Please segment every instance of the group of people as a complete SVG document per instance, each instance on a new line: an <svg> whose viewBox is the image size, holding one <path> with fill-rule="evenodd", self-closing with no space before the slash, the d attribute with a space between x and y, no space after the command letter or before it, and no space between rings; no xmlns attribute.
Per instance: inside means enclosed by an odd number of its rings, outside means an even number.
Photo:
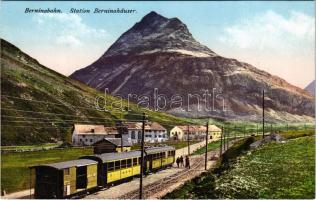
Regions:
<svg viewBox="0 0 316 200"><path fill-rule="evenodd" d="M182 168L184 165L184 161L183 156L179 156L181 157L177 157L176 162L178 169L181 165ZM186 156L185 159L185 167L190 169L190 161L188 156Z"/></svg>

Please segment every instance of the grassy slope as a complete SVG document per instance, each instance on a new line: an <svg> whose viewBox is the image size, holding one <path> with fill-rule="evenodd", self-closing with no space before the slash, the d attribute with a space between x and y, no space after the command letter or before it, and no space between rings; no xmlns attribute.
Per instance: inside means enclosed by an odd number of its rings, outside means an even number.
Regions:
<svg viewBox="0 0 316 200"><path fill-rule="evenodd" d="M140 114L145 111L134 104L130 104L130 112L119 112L114 110L107 112L97 111L94 107L94 102L96 97L103 94L87 86L62 75L43 66L35 60L8 42L1 40L1 107L4 108L40 112L57 113L59 115L53 115L41 113L22 112L2 109L1 119L2 123L1 129L2 135L2 145L14 145L37 144L59 140L70 140L71 136L73 123L89 123L114 125L114 120L121 117L127 119L140 119L140 117L132 114ZM166 124L171 124L167 128L178 123L186 123L189 119L180 118L167 114L159 112L155 112L147 110L146 113L149 114L149 119L155 121ZM114 102L119 102L119 99L107 95L107 108L110 109L110 105ZM34 101L27 101L4 96L3 95L13 96ZM126 101L122 101L123 108L128 105ZM49 103L33 102L35 101L44 101ZM30 119L32 117L41 119Z"/></svg>
<svg viewBox="0 0 316 200"><path fill-rule="evenodd" d="M169 194L163 198L237 198L241 199L254 198L315 198L315 192L315 136L302 137L302 133L295 134L293 133L286 133L288 138L299 137L288 141L284 144L276 143L270 143L254 151L250 154L240 156L240 144L236 144L232 149L225 153L221 165L211 172L205 173L189 182L182 187Z"/></svg>
<svg viewBox="0 0 316 200"><path fill-rule="evenodd" d="M219 178L218 183L222 187L219 187L218 191L223 197L246 198L250 196L256 198L315 198L315 138L313 137L304 137L291 140L284 144L271 143L255 151L250 155L243 158L235 165L233 169Z"/></svg>

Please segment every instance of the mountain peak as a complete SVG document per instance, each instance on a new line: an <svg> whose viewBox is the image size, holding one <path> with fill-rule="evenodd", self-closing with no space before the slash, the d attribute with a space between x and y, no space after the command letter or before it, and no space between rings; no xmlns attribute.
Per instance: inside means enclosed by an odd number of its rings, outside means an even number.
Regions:
<svg viewBox="0 0 316 200"><path fill-rule="evenodd" d="M159 14L154 11L151 11L151 12L144 16L143 19L143 20L146 19L157 19L159 18L164 19L168 19Z"/></svg>
<svg viewBox="0 0 316 200"><path fill-rule="evenodd" d="M140 55L152 53L171 52L176 53L181 53L185 52L186 55L202 55L206 57L216 55L215 53L205 46L201 44L195 40L185 24L177 18L167 18L159 14L154 11L152 11L146 15L138 22L131 28L126 32L113 44L103 56L104 57L109 57L118 55L122 56L123 55L140 54Z"/></svg>

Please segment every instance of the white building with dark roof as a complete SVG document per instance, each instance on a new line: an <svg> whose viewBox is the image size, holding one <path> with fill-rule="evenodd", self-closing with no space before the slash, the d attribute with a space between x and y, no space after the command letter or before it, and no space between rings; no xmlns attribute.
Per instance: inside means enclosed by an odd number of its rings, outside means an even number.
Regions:
<svg viewBox="0 0 316 200"><path fill-rule="evenodd" d="M167 129L163 127L163 126L156 122L147 122L145 126L144 141L150 143L163 142L168 140ZM138 122L134 123L136 122L130 123L132 122L128 122L124 123L128 128L128 134L122 136L127 138L131 143L139 143L141 142L142 128L142 123Z"/></svg>

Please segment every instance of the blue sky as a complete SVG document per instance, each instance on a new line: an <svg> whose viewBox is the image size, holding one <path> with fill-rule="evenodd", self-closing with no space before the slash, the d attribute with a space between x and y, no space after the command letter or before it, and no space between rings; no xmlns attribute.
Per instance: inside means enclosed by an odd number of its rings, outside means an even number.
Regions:
<svg viewBox="0 0 316 200"><path fill-rule="evenodd" d="M241 2L152 2L18 2L1 1L0 15L1 25L0 36L14 44L38 60L43 64L65 75L69 75L75 70L87 66L100 57L117 38L152 10L168 18L177 17L187 25L190 31L196 39L220 55L234 58L254 65L259 68L281 77L297 86L304 87L314 79L315 54L314 43L315 30L314 25L314 2L273 1L269 2ZM68 14L70 8L102 9L115 8L135 9L138 13L132 14ZM28 8L57 8L62 10L64 14L25 14L24 9Z"/></svg>

